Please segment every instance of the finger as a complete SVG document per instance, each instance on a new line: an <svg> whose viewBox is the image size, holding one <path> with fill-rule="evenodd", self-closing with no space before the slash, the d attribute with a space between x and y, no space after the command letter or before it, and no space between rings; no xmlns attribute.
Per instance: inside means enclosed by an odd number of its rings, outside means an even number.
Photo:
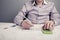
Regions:
<svg viewBox="0 0 60 40"><path fill-rule="evenodd" d="M53 30L54 29L53 24L50 24L50 30Z"/></svg>
<svg viewBox="0 0 60 40"><path fill-rule="evenodd" d="M25 20L26 24L30 25L30 24L27 20L26 22Z"/></svg>
<svg viewBox="0 0 60 40"><path fill-rule="evenodd" d="M47 25L47 23L44 24L44 29L46 29Z"/></svg>
<svg viewBox="0 0 60 40"><path fill-rule="evenodd" d="M32 26L34 25L30 22L26 20L26 23L31 26Z"/></svg>
<svg viewBox="0 0 60 40"><path fill-rule="evenodd" d="M23 27L23 29L29 29L30 27L30 25L26 24L24 24Z"/></svg>
<svg viewBox="0 0 60 40"><path fill-rule="evenodd" d="M49 29L50 23L47 23L47 29Z"/></svg>
<svg viewBox="0 0 60 40"><path fill-rule="evenodd" d="M45 25L43 25L42 29L45 30L45 27L44 29Z"/></svg>
<svg viewBox="0 0 60 40"><path fill-rule="evenodd" d="M31 26L27 24L25 20L22 24L22 26L26 28L26 27Z"/></svg>
<svg viewBox="0 0 60 40"><path fill-rule="evenodd" d="M49 30L51 26L52 26L50 22L49 24L49 28L48 28Z"/></svg>

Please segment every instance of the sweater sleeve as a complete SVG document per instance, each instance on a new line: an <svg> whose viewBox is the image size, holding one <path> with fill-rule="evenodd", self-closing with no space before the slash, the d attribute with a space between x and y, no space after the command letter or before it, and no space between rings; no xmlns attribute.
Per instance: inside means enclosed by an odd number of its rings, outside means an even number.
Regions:
<svg viewBox="0 0 60 40"><path fill-rule="evenodd" d="M52 12L51 16L52 15L51 17L54 21L55 22L55 26L59 25L60 23L60 15L56 9L54 5L53 4Z"/></svg>
<svg viewBox="0 0 60 40"><path fill-rule="evenodd" d="M26 4L24 4L24 5L21 10L21 11L18 12L18 13L14 19L14 23L19 24L17 25L21 25L22 22L26 14Z"/></svg>

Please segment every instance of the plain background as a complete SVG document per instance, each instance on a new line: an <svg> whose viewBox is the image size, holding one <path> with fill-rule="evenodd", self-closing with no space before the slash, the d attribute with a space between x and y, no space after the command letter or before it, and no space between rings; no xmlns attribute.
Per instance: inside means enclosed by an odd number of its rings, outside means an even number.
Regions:
<svg viewBox="0 0 60 40"><path fill-rule="evenodd" d="M18 11L22 8L23 4L27 1L25 0L0 0L0 22L13 22L14 17L18 14ZM60 0L53 0L53 2L54 2L57 9L60 14Z"/></svg>

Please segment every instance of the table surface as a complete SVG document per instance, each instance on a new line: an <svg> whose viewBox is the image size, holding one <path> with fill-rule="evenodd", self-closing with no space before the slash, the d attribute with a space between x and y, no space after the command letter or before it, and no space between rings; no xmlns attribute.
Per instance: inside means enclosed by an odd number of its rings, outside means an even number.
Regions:
<svg viewBox="0 0 60 40"><path fill-rule="evenodd" d="M0 40L60 40L60 25L55 27L53 31L53 34L43 34L41 30L41 26L42 28L43 24L34 24L33 28L32 26L30 30L24 30L20 28L22 27L15 25L17 24L11 23L4 23L0 22Z"/></svg>

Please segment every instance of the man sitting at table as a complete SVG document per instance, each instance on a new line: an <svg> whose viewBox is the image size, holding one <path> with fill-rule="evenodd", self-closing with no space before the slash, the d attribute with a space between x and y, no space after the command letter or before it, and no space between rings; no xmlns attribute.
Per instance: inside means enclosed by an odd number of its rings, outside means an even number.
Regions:
<svg viewBox="0 0 60 40"><path fill-rule="evenodd" d="M59 14L56 9L53 2L47 2L44 0L34 0L30 1L24 4L23 9L22 7L21 11L19 11L18 15L15 17L14 22L19 25L23 27L24 29L28 29L34 24L44 24L43 27L43 29L48 29L52 30L54 27L54 25L58 25L60 23L59 18ZM27 15L27 16L26 17L26 15Z"/></svg>

